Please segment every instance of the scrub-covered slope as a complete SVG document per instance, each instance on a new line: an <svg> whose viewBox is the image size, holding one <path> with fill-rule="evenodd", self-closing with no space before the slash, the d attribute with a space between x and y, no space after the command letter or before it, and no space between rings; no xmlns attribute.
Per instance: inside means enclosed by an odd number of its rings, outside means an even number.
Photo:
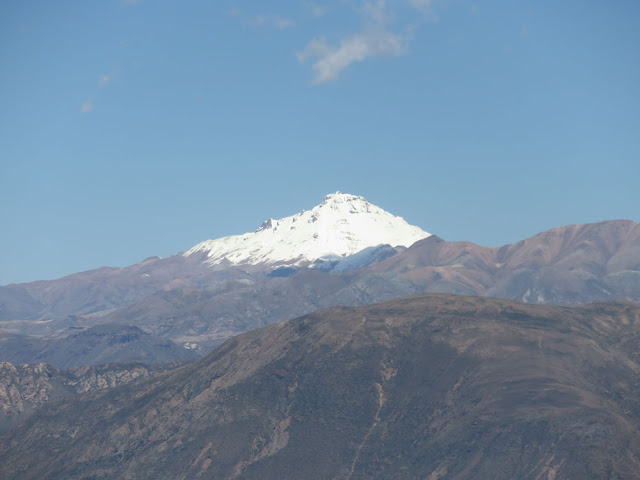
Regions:
<svg viewBox="0 0 640 480"><path fill-rule="evenodd" d="M532 305L486 298L426 294L360 308L334 308L238 336L202 360L135 384L52 406L0 440L0 476L8 478L226 478L281 479L317 478L546 479L605 478L636 479L640 460L640 369L637 346L640 339L640 307L626 304L604 304L573 308Z"/></svg>

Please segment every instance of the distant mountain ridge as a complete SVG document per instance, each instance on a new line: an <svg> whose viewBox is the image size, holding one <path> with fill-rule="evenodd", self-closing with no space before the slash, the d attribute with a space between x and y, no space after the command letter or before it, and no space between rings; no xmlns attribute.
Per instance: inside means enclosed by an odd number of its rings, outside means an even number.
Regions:
<svg viewBox="0 0 640 480"><path fill-rule="evenodd" d="M396 252L393 247L406 247L430 234L372 204L362 197L336 192L325 197L322 203L309 210L278 220L269 219L254 233L233 236L202 242L184 252L164 258L150 257L139 263L126 267L105 267L71 275L55 280L0 286L0 320L43 320L70 315L103 314L159 292L180 288L210 288L230 280L251 283L261 280L276 268L288 265L306 267L313 265L324 270L336 269L340 271L366 266ZM362 253L384 246L388 253L367 256Z"/></svg>
<svg viewBox="0 0 640 480"><path fill-rule="evenodd" d="M107 323L101 323L92 327L80 330L59 338L44 339L32 336L0 336L1 359L15 364L38 363L47 363L56 368L64 369L82 366L136 361L148 364L155 364L198 359L199 355L195 352L177 345L165 338L161 338L133 326Z"/></svg>
<svg viewBox="0 0 640 480"><path fill-rule="evenodd" d="M238 333L335 305L352 306L364 305L411 294L434 293L487 296L539 303L574 305L609 300L640 302L640 256L636 253L640 242L640 224L627 221L613 221L557 228L509 246L497 248L482 247L469 242L447 242L435 236L431 236L396 254L366 267L339 273L329 273L313 269L302 269L286 278L270 278L256 283L230 282L219 288L206 290L178 289L154 295L104 316L104 321L136 325L157 335L168 335L175 343L194 342L201 344L205 351ZM197 327L198 336L191 334Z"/></svg>
<svg viewBox="0 0 640 480"><path fill-rule="evenodd" d="M374 272L394 271L420 288L430 287L429 291L479 295L512 299L534 303L581 304L606 300L640 301L640 224L626 220L615 220L590 224L565 226L552 229L516 243L495 248L484 247L468 242L446 242L434 237L418 242L401 254L371 267Z"/></svg>
<svg viewBox="0 0 640 480"><path fill-rule="evenodd" d="M357 306L419 293L446 293L498 297L528 302L574 305L607 300L640 301L640 224L625 219L555 228L513 244L496 248L484 247L468 242L449 242L415 227L356 196L338 193L329 195L319 206L278 221L268 221L258 232L204 242L183 253L164 258L153 257L126 268L105 268L73 275L58 280L0 287L0 342L23 341L35 337L38 342L56 341L80 330L106 323L135 326L147 333L203 353L239 333L336 305ZM220 257L222 250L229 252L231 260ZM368 236L369 225L378 234ZM57 358L63 365L71 359ZM405 248L415 237L419 240Z"/></svg>

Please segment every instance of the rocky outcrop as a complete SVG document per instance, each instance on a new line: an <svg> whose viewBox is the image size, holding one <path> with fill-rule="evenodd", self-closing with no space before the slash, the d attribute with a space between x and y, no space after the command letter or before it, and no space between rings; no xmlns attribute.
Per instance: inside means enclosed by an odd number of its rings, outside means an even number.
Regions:
<svg viewBox="0 0 640 480"><path fill-rule="evenodd" d="M46 363L16 365L6 362L0 362L0 434L27 418L47 403L64 399L83 393L120 386L147 377L154 372L168 368L168 366L152 368L138 363L84 367L78 367L67 370L59 370Z"/></svg>

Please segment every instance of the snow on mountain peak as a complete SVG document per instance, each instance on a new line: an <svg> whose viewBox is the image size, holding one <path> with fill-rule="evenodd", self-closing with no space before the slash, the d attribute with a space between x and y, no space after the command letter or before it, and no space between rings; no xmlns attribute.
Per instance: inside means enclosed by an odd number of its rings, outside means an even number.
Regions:
<svg viewBox="0 0 640 480"><path fill-rule="evenodd" d="M317 260L344 257L354 254L366 248L384 244L407 247L417 241L431 235L419 228L408 224L403 218L395 216L372 204L362 197L339 192L325 196L323 202L311 209L277 220L271 218L265 221L255 232L204 241L184 253L185 257L197 253L205 253L207 257L206 263L213 265L224 263L237 264L278 264L299 265L312 263Z"/></svg>

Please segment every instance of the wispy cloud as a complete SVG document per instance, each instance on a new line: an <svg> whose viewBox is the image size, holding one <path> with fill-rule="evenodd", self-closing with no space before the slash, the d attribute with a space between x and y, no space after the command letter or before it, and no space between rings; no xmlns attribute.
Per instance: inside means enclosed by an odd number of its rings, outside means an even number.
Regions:
<svg viewBox="0 0 640 480"><path fill-rule="evenodd" d="M279 29L283 29L293 27L295 26L295 22L292 19L275 14L259 14L253 19L251 23L255 26L273 26Z"/></svg>
<svg viewBox="0 0 640 480"><path fill-rule="evenodd" d="M107 74L100 74L98 78L98 87L101 88L105 86L111 81L112 77L111 75Z"/></svg>
<svg viewBox="0 0 640 480"><path fill-rule="evenodd" d="M439 20L434 10L435 0L340 0L329 3L325 0L305 0L304 4L314 18L319 18L331 11L334 16L341 12L357 20L360 25L338 37L326 37L319 32L311 38L303 49L296 53L299 63L310 65L313 75L312 84L323 84L334 80L346 69L353 64L377 57L388 56L392 57L407 54L415 30L426 22L435 22ZM294 19L276 14L263 13L250 17L244 17L253 27L267 27L284 29L296 26ZM230 10L228 15L243 16L239 10ZM314 22L313 25L324 25L324 22Z"/></svg>
<svg viewBox="0 0 640 480"><path fill-rule="evenodd" d="M377 24L382 25L388 23L392 19L392 15L387 9L385 0L378 0L376 1L364 1L362 6L361 11L366 18L372 21Z"/></svg>
<svg viewBox="0 0 640 480"><path fill-rule="evenodd" d="M313 74L313 84L321 84L335 80L343 71L351 65L374 57L391 56L398 56L407 54L412 34L416 27L415 22L408 24L404 14L404 26L398 27L398 9L404 4L405 9L418 10L421 14L422 19L433 20L432 0L361 0L357 4L342 2L343 6L356 13L362 23L360 32L344 36L332 45L322 36L318 36L309 41L303 50L297 53L297 57L300 63L310 61Z"/></svg>
<svg viewBox="0 0 640 480"><path fill-rule="evenodd" d="M433 11L434 0L408 0L410 5L421 13L423 18L434 23L439 21L439 16Z"/></svg>
<svg viewBox="0 0 640 480"><path fill-rule="evenodd" d="M329 7L325 5L321 5L314 2L310 2L306 4L310 8L312 16L315 18L319 18L324 16L325 15L330 11Z"/></svg>
<svg viewBox="0 0 640 480"><path fill-rule="evenodd" d="M433 4L433 0L409 0L409 4L415 8L425 13L431 13L432 11Z"/></svg>
<svg viewBox="0 0 640 480"><path fill-rule="evenodd" d="M102 74L98 75L97 84L97 88L95 88L93 93L84 101L80 107L79 111L84 114L90 112L94 110L96 105L95 101L97 96L100 94L100 90L104 88L114 80L114 73L108 74Z"/></svg>
<svg viewBox="0 0 640 480"><path fill-rule="evenodd" d="M312 69L314 73L313 83L318 84L335 80L344 69L355 62L361 62L370 57L383 56L397 56L406 53L408 46L407 38L385 31L360 33L341 40L337 46L330 46L324 38L315 38L310 41L303 51L297 54L298 59L301 63L314 58Z"/></svg>
<svg viewBox="0 0 640 480"><path fill-rule="evenodd" d="M95 108L95 104L93 96L89 97L85 102L84 101L80 108L80 113L84 113L83 114L91 112Z"/></svg>

